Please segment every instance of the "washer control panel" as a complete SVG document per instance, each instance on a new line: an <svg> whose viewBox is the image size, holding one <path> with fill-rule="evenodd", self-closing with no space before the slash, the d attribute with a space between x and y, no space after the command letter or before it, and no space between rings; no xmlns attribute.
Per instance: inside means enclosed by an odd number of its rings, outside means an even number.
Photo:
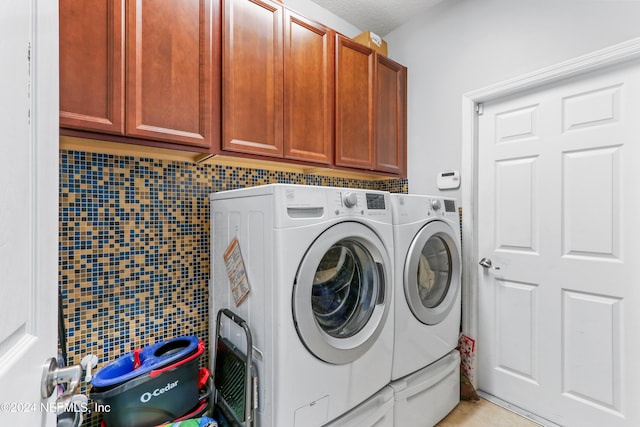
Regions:
<svg viewBox="0 0 640 427"><path fill-rule="evenodd" d="M278 192L276 206L282 206L286 211L288 217L297 220L333 217L366 217L378 221L392 223L392 213L391 202L389 193L373 190L312 186L292 186L284 192Z"/></svg>
<svg viewBox="0 0 640 427"><path fill-rule="evenodd" d="M377 218L384 217L391 217L391 211L389 199L389 195L383 192L372 191L352 189L336 189L329 190L328 204L329 202L329 211L335 216L351 215L373 217Z"/></svg>
<svg viewBox="0 0 640 427"><path fill-rule="evenodd" d="M368 209L377 210L383 210L387 209L387 205L385 199L385 195L378 193L366 193L366 200Z"/></svg>

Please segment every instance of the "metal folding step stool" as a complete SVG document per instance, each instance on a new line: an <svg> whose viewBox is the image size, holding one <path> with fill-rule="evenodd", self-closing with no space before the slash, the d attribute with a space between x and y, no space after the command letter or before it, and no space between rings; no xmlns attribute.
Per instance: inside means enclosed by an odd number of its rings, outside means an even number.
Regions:
<svg viewBox="0 0 640 427"><path fill-rule="evenodd" d="M257 427L256 415L258 406L258 378L257 371L253 363L252 354L253 349L251 332L247 322L228 309L222 309L217 312L214 369L214 386L215 390L214 407L214 417L221 427ZM221 321L223 316L228 318L243 329L246 336L246 355L226 338L221 335Z"/></svg>

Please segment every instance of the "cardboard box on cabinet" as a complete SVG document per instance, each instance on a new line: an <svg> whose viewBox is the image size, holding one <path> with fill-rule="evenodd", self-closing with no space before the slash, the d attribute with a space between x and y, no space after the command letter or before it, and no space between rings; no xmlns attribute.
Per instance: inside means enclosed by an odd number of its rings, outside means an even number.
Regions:
<svg viewBox="0 0 640 427"><path fill-rule="evenodd" d="M368 31L364 31L364 32L353 38L353 40L358 42L368 47L373 49L384 56L388 56L387 42L383 40L380 36L372 32Z"/></svg>

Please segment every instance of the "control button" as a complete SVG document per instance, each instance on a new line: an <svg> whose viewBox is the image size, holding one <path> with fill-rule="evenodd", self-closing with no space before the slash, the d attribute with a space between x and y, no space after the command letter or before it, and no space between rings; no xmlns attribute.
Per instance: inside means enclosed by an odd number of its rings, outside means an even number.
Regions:
<svg viewBox="0 0 640 427"><path fill-rule="evenodd" d="M343 202L345 207L350 208L351 208L357 205L357 194L352 192L348 192L343 195Z"/></svg>
<svg viewBox="0 0 640 427"><path fill-rule="evenodd" d="M431 207L436 211L440 209L441 208L441 204L440 200L436 199L435 199L431 201Z"/></svg>

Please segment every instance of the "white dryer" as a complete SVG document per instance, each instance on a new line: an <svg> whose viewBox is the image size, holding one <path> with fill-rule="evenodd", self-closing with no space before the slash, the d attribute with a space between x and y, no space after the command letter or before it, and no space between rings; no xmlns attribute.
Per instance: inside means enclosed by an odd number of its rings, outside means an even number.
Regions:
<svg viewBox="0 0 640 427"><path fill-rule="evenodd" d="M461 305L461 246L459 213L454 199L414 195L392 194L391 198L394 226L395 268L395 315L394 354L391 379L396 380L419 370L442 358L453 350L457 345L460 327Z"/></svg>
<svg viewBox="0 0 640 427"><path fill-rule="evenodd" d="M389 193L378 191L276 184L211 194L212 236L211 331L215 331L215 313L222 308L229 308L248 321L254 340L254 355L260 380L258 422L261 427L317 427L335 419L366 400L390 382L393 344L393 306L392 302L393 246L392 218ZM235 238L238 243L251 290L237 307L224 263L224 253ZM243 351L244 335L230 324L223 324L223 332Z"/></svg>

